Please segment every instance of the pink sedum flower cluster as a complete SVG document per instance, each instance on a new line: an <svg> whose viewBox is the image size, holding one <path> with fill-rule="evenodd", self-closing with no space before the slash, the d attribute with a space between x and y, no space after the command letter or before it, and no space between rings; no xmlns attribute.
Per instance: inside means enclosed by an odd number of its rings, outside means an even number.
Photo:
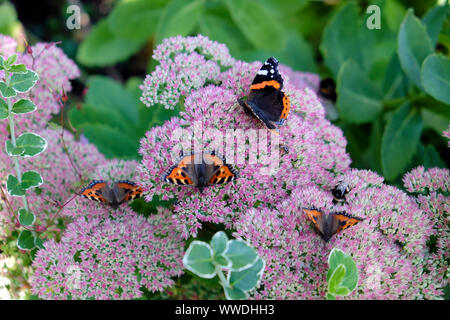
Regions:
<svg viewBox="0 0 450 320"><path fill-rule="evenodd" d="M45 249L39 250L33 264L36 271L31 280L33 293L44 299L130 299L143 297L142 287L152 292L159 291L174 284L172 277L181 275L183 269L182 260L184 243L179 233L174 230L172 213L166 209L160 209L157 214L147 218L137 214L127 207L122 207L113 212L109 212L108 208L103 208L103 214L96 217L85 217L81 216L68 226L60 242L56 243L52 240L45 242Z"/></svg>

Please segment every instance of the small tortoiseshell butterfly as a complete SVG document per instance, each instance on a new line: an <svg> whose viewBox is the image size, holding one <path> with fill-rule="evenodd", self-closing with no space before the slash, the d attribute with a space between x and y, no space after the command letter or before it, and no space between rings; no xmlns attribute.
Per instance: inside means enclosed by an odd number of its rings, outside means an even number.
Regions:
<svg viewBox="0 0 450 320"><path fill-rule="evenodd" d="M352 216L344 212L334 212L326 214L319 210L314 208L303 208L303 211L308 215L309 219L313 222L315 227L320 234L323 240L327 242L333 235L350 227L354 225L363 220L363 219L358 217Z"/></svg>
<svg viewBox="0 0 450 320"><path fill-rule="evenodd" d="M229 165L225 163L225 159L216 155L214 151L210 153L198 154L185 155L181 154L181 159L177 164L169 168L163 176L163 180L168 183L180 185L190 185L198 188L201 193L205 187L214 185L227 183L237 178L237 172Z"/></svg>
<svg viewBox="0 0 450 320"><path fill-rule="evenodd" d="M333 196L333 202L336 203L340 202L341 203L345 202L345 194L349 192L350 191L349 186L349 184L343 181L340 181L331 192Z"/></svg>
<svg viewBox="0 0 450 320"><path fill-rule="evenodd" d="M119 205L130 200L140 197L142 194L142 189L133 182L128 180L121 180L111 184L103 180L94 180L82 189L80 195L84 197L92 200L97 201L110 205L115 209L117 209Z"/></svg>
<svg viewBox="0 0 450 320"><path fill-rule="evenodd" d="M278 62L274 57L270 57L260 69L254 79L250 88L250 92L247 99L241 98L238 101L247 113L251 114L261 121L270 129L274 129L278 126L281 126L287 119L290 109L290 98L282 91L283 87L283 80L278 70Z"/></svg>

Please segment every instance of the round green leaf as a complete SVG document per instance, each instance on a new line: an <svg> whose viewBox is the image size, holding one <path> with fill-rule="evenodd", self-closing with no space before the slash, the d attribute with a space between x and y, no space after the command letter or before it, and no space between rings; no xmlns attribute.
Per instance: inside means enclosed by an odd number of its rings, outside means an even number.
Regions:
<svg viewBox="0 0 450 320"><path fill-rule="evenodd" d="M46 150L47 146L47 142L45 139L38 135L33 133L24 133L17 138L16 143L17 147L19 147L24 148L25 152L21 155L24 157L32 157L37 155Z"/></svg>
<svg viewBox="0 0 450 320"><path fill-rule="evenodd" d="M336 294L337 289L341 287L341 283L342 283L346 272L346 268L343 264L339 264L334 270L330 277L330 278L328 282L328 291L336 295L337 293Z"/></svg>
<svg viewBox="0 0 450 320"><path fill-rule="evenodd" d="M126 59L139 50L146 40L134 40L129 38L116 36L110 31L107 20L105 19L99 22L94 26L86 39L80 45L77 55L77 60L81 63L87 66L102 66L111 65Z"/></svg>
<svg viewBox="0 0 450 320"><path fill-rule="evenodd" d="M31 231L27 230L22 230L18 238L17 247L18 245L19 249L26 250L30 250L34 248L35 246L35 239Z"/></svg>
<svg viewBox="0 0 450 320"><path fill-rule="evenodd" d="M41 176L38 172L32 171L26 171L22 176L22 180L21 185L24 190L35 187L39 187L43 182L43 180Z"/></svg>
<svg viewBox="0 0 450 320"><path fill-rule="evenodd" d="M362 72L358 65L352 60L348 60L342 67L339 73L337 84L337 90L338 94L337 107L340 117L354 123L361 123L370 122L378 117L382 109L382 94Z"/></svg>
<svg viewBox="0 0 450 320"><path fill-rule="evenodd" d="M248 268L241 271L231 271L228 276L228 282L231 287L237 288L243 291L248 291L256 287L261 279L265 266L265 262L260 258L258 258L254 265Z"/></svg>
<svg viewBox="0 0 450 320"><path fill-rule="evenodd" d="M9 112L7 103L2 99L0 99L0 119L5 119L9 116Z"/></svg>
<svg viewBox="0 0 450 320"><path fill-rule="evenodd" d="M214 255L221 255L225 250L227 246L228 240L227 235L222 231L218 231L213 237L210 243L214 253Z"/></svg>
<svg viewBox="0 0 450 320"><path fill-rule="evenodd" d="M258 255L255 249L251 247L246 243L240 240L231 240L228 242L228 246L223 255L231 261L231 270L235 271L239 271L245 269L249 267L255 263L256 259L258 259Z"/></svg>
<svg viewBox="0 0 450 320"><path fill-rule="evenodd" d="M0 91L1 95L5 98L15 97L17 94L17 92L12 88L8 86L7 86L5 82L0 81Z"/></svg>
<svg viewBox="0 0 450 320"><path fill-rule="evenodd" d="M398 34L398 47L397 51L402 68L409 77L415 84L417 86L422 89L421 76L421 66L426 57L433 52L431 41L427 34L425 27L419 19L414 15L412 7L410 8L404 18Z"/></svg>
<svg viewBox="0 0 450 320"><path fill-rule="evenodd" d="M11 141L9 140L8 139L5 143L5 147L6 151L9 156L19 156L23 154L25 150L23 147L14 147Z"/></svg>
<svg viewBox="0 0 450 320"><path fill-rule="evenodd" d="M10 85L15 91L20 92L26 92L32 88L35 84L38 79L38 75L33 71L29 70L25 73L16 73L11 76Z"/></svg>
<svg viewBox="0 0 450 320"><path fill-rule="evenodd" d="M450 58L440 55L434 54L427 57L424 62L422 66L422 83L425 91L436 99L450 105ZM447 110L450 109L448 106Z"/></svg>
<svg viewBox="0 0 450 320"><path fill-rule="evenodd" d="M209 279L213 278L216 274L215 267L212 261L213 253L211 247L207 243L200 241L193 241L190 245L183 258L183 263L186 268L200 277Z"/></svg>
<svg viewBox="0 0 450 320"><path fill-rule="evenodd" d="M36 219L35 215L31 212L23 208L20 208L19 211L19 222L24 226L30 226L34 223Z"/></svg>
<svg viewBox="0 0 450 320"><path fill-rule="evenodd" d="M224 292L227 300L243 300L248 298L248 293L245 292L239 289L238 288L225 286L224 288Z"/></svg>
<svg viewBox="0 0 450 320"><path fill-rule="evenodd" d="M423 125L422 119L418 110L412 107L407 102L395 111L385 127L382 139L381 150L381 161L383 173L386 179L393 180L403 172L409 165L413 156L416 151Z"/></svg>
<svg viewBox="0 0 450 320"><path fill-rule="evenodd" d="M7 180L7 190L10 196L23 196L25 195L25 191L21 186L17 178L14 176L10 174L9 173Z"/></svg>
<svg viewBox="0 0 450 320"><path fill-rule="evenodd" d="M16 114L20 114L27 113L35 111L37 107L36 106L33 102L27 99L21 99L14 103L12 110L12 112Z"/></svg>

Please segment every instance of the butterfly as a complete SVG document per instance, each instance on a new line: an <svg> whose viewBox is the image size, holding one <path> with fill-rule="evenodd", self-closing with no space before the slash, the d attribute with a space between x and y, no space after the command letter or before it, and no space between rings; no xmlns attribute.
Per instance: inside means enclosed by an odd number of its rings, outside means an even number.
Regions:
<svg viewBox="0 0 450 320"><path fill-rule="evenodd" d="M333 196L333 202L336 203L340 202L341 203L345 202L345 194L349 192L350 191L349 186L349 184L343 181L340 181L331 192Z"/></svg>
<svg viewBox="0 0 450 320"><path fill-rule="evenodd" d="M133 199L138 198L142 195L143 190L133 182L128 180L121 180L113 183L109 183L103 180L94 180L81 190L80 195L84 197L92 200L97 201L110 205L115 209L117 209L119 205L123 203Z"/></svg>
<svg viewBox="0 0 450 320"><path fill-rule="evenodd" d="M307 215L314 225L317 230L320 234L323 240L327 242L333 235L350 227L364 220L361 218L350 215L345 212L333 212L326 214L320 210L313 208L303 208L303 210Z"/></svg>
<svg viewBox="0 0 450 320"><path fill-rule="evenodd" d="M181 158L176 165L174 165L167 170L163 176L163 180L168 183L179 185L190 185L198 188L201 193L205 187L220 184L224 184L234 180L238 177L237 172L229 165L225 163L225 159L217 155L214 150L210 153L201 153L186 155L181 154Z"/></svg>
<svg viewBox="0 0 450 320"><path fill-rule="evenodd" d="M241 97L238 101L247 113L253 115L265 124L270 129L274 129L284 124L288 116L290 109L290 98L282 91L283 87L283 80L278 70L278 60L271 56L263 65L258 72L252 83L247 99Z"/></svg>
<svg viewBox="0 0 450 320"><path fill-rule="evenodd" d="M336 102L337 97L336 90L336 85L333 79L329 78L325 78L320 81L319 94L320 95L325 98L334 102Z"/></svg>

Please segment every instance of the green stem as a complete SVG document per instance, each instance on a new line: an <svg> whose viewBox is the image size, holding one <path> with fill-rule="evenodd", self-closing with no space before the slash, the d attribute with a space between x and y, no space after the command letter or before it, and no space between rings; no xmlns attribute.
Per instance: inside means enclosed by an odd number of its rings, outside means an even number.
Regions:
<svg viewBox="0 0 450 320"><path fill-rule="evenodd" d="M16 145L15 128L14 117L12 111L13 106L12 103L11 98L7 98L7 102L9 113L9 117L8 115L9 121L11 138L11 142L14 148L18 145ZM14 163L17 176L18 182L21 183L21 172L19 164L19 161L17 156L13 156L12 159ZM6 84L9 88L10 82L9 72L5 70L5 74ZM26 196L22 196L24 207L27 211L29 210Z"/></svg>
<svg viewBox="0 0 450 320"><path fill-rule="evenodd" d="M220 280L221 284L224 288L227 286L228 286L227 281L224 274L223 273L222 268L218 265L216 265L215 269L216 273L218 276Z"/></svg>
<svg viewBox="0 0 450 320"><path fill-rule="evenodd" d="M418 94L406 97L397 98L389 100L383 101L383 105L385 109L394 109L400 105L401 105L406 102L414 103L421 102L425 102L429 100L429 96L423 93Z"/></svg>

